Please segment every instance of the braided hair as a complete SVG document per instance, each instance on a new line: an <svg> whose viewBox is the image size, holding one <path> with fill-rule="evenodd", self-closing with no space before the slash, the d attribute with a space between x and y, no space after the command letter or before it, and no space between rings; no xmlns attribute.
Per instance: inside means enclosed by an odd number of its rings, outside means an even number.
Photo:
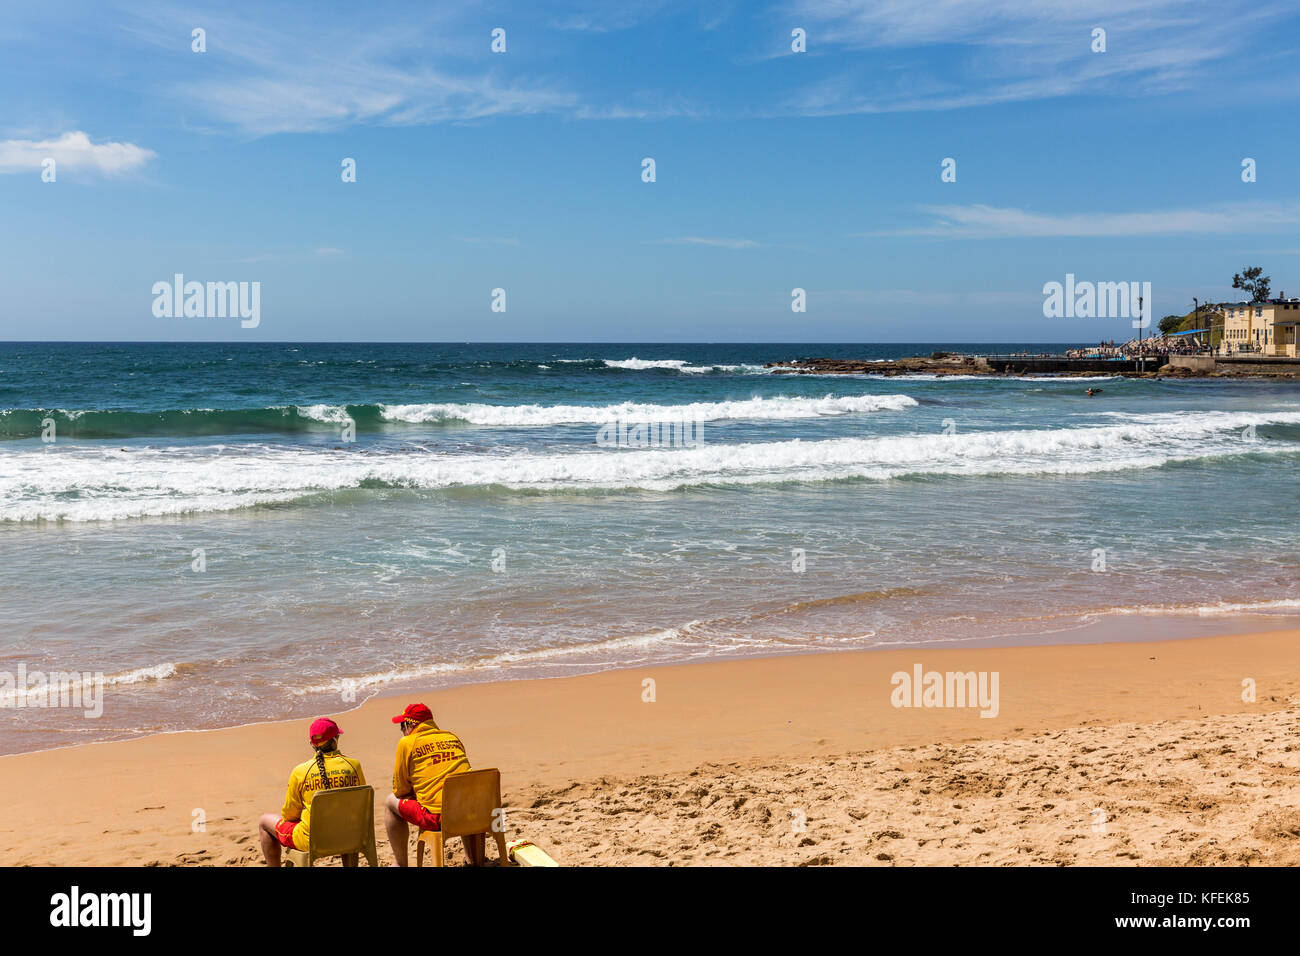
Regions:
<svg viewBox="0 0 1300 956"><path fill-rule="evenodd" d="M332 740L324 743L316 749L315 761L321 777L323 789L331 789L331 784L326 770L325 761L325 755L327 750L332 752L337 749L337 745L336 741Z"/></svg>

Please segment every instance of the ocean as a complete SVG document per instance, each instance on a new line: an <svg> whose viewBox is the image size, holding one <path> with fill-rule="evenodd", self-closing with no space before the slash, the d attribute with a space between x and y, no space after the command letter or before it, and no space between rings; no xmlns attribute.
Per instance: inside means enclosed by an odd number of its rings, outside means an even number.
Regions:
<svg viewBox="0 0 1300 956"><path fill-rule="evenodd" d="M1244 612L1294 620L1300 509L1300 387L1268 381L775 375L764 363L800 357L891 358L934 351L1062 351L1066 344L52 344L0 343L0 673L103 674L103 715L43 706L24 689L0 686L0 753L340 711L376 694L468 683L730 657L921 644L1070 640L1103 618L1138 636L1158 619L1226 619Z"/></svg>

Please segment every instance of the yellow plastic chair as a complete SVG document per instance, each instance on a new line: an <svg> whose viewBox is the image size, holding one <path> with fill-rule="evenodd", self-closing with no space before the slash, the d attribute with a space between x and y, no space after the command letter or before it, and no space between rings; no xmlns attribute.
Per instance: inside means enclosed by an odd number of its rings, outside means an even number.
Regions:
<svg viewBox="0 0 1300 956"><path fill-rule="evenodd" d="M377 866L374 814L374 788L368 785L317 791L311 802L311 822L308 851L288 849L285 866L312 867L317 859L341 855L344 867L355 867L359 865L358 855L364 855L371 868Z"/></svg>
<svg viewBox="0 0 1300 956"><path fill-rule="evenodd" d="M432 848L432 867L443 867L445 858L444 849L445 840L456 836L471 838L476 850L472 857L481 863L485 862L485 837L489 832L494 836L498 850L498 866L509 866L509 861L504 833L493 827L499 818L495 813L501 806L499 769L492 768L453 774L446 779L443 789L441 815L441 831L420 830L417 840L417 867L423 867L424 848L427 843Z"/></svg>

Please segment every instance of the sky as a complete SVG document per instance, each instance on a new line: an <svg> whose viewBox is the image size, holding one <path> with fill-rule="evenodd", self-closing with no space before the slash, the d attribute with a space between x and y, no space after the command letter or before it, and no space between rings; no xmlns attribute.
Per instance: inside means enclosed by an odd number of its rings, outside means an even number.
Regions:
<svg viewBox="0 0 1300 956"><path fill-rule="evenodd" d="M1292 2L856 0L446 3L53 3L7 6L0 23L0 340L191 341L1062 342L1129 337L1128 318L1045 318L1043 285L1065 280L1151 283L1154 317L1189 311L1193 300L1237 300L1230 278L1247 266L1262 265L1276 294L1300 295L1300 136L1296 122L1300 9ZM260 283L256 327L227 316L156 316L154 287L179 273L188 281ZM805 290L806 312L791 311L793 289ZM355 160L355 182L344 182L344 160Z"/></svg>

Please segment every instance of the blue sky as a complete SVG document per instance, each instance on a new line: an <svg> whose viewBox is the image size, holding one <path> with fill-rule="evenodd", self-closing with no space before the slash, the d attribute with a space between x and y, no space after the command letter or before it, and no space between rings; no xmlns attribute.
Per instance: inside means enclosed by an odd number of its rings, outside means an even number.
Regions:
<svg viewBox="0 0 1300 956"><path fill-rule="evenodd" d="M1192 299L1232 299L1232 272L1263 264L1276 293L1300 294L1300 136L1296 129L1298 9L1292 3L1013 2L1009 0L475 3L280 4L56 3L7 10L0 26L0 278L0 339L188 340L677 341L1083 341L1129 334L1126 319L1044 319L1042 285L1073 273L1083 281L1151 281L1156 316L1190 309ZM261 325L251 330L224 318L155 318L151 286L179 272L188 280L261 282ZM792 288L807 289L807 313L790 311ZM343 158L356 159L357 182L341 182ZM957 181L941 182L940 162L956 159ZM490 311L492 289L506 289L506 312ZM1242 158L1256 160L1257 181L1241 181ZM642 158L655 158L657 181L642 182ZM793 29L806 31L807 52L791 52ZM193 29L206 30L206 53L191 50ZM493 29L505 29L506 52L491 51ZM1093 52L1093 29L1106 30L1106 52ZM46 158L55 159L56 181L41 181Z"/></svg>

